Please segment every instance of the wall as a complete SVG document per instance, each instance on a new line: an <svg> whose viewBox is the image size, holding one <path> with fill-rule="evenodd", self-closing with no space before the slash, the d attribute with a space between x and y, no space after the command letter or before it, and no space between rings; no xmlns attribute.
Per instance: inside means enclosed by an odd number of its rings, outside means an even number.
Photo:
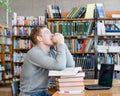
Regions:
<svg viewBox="0 0 120 96"><path fill-rule="evenodd" d="M49 4L56 4L60 6L63 11L69 11L72 7L77 6L84 6L86 7L88 3L94 3L99 2L104 4L105 11L106 10L120 10L120 4L119 6L120 0L12 0L11 4L10 4L12 8L12 13L10 13L10 21L9 21L11 25L11 21L13 12L16 12L20 17L20 15L25 16L35 16L44 15L45 9L48 7L45 7ZM4 15L2 14L5 14L5 10L0 7L0 17Z"/></svg>

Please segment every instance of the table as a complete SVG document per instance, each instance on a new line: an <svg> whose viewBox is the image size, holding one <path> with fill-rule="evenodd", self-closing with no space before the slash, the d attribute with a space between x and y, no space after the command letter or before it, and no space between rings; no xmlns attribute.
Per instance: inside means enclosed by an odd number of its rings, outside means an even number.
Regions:
<svg viewBox="0 0 120 96"><path fill-rule="evenodd" d="M73 94L75 95L71 94L67 94L69 95L65 94L60 94L57 92L54 93L53 96L120 96L120 80L116 79L114 79L113 82L113 87L111 89L105 90L83 90L85 91L81 94L75 94L77 95ZM85 84L97 84L98 80L94 79L90 79L92 80L84 80Z"/></svg>

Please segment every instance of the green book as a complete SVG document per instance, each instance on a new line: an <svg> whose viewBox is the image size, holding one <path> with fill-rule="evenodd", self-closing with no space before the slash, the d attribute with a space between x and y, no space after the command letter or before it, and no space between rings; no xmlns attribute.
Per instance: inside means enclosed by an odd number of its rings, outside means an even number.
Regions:
<svg viewBox="0 0 120 96"><path fill-rule="evenodd" d="M64 20L62 23L62 33L65 37L66 33L66 22Z"/></svg>
<svg viewBox="0 0 120 96"><path fill-rule="evenodd" d="M74 13L77 8L78 7L73 7L70 11L67 16L67 18L71 18L72 14Z"/></svg>
<svg viewBox="0 0 120 96"><path fill-rule="evenodd" d="M74 17L78 12L81 7L77 7L71 17L71 18L75 18Z"/></svg>
<svg viewBox="0 0 120 96"><path fill-rule="evenodd" d="M92 34L93 24L93 22L89 22L89 25L87 29L87 33L88 35Z"/></svg>
<svg viewBox="0 0 120 96"><path fill-rule="evenodd" d="M80 7L78 11L74 17L74 18L78 18L82 17L85 12L86 12L86 8L84 7Z"/></svg>

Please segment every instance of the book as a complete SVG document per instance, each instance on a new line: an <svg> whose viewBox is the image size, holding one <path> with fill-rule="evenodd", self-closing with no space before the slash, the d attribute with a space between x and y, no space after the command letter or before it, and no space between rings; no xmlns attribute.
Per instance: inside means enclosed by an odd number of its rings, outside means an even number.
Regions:
<svg viewBox="0 0 120 96"><path fill-rule="evenodd" d="M119 46L108 46L108 52L113 52L116 53L114 52L119 53L120 51L120 50ZM113 51L113 49L114 49L114 50Z"/></svg>
<svg viewBox="0 0 120 96"><path fill-rule="evenodd" d="M51 5L47 5L47 13L49 18L53 18L52 10Z"/></svg>
<svg viewBox="0 0 120 96"><path fill-rule="evenodd" d="M74 17L78 12L81 7L77 7L75 11L72 15L71 18L75 18Z"/></svg>
<svg viewBox="0 0 120 96"><path fill-rule="evenodd" d="M84 96L86 95L82 93L84 92L82 92L78 94L76 94L80 91L58 91L54 94L52 95L55 96ZM74 92L75 92L75 94L71 94Z"/></svg>
<svg viewBox="0 0 120 96"><path fill-rule="evenodd" d="M84 52L85 46L87 41L86 38L82 40L84 41L82 42L80 50L77 52Z"/></svg>
<svg viewBox="0 0 120 96"><path fill-rule="evenodd" d="M120 14L112 14L112 18L120 18Z"/></svg>
<svg viewBox="0 0 120 96"><path fill-rule="evenodd" d="M50 70L48 76L70 76L75 75L80 71L82 71L82 68L80 67L71 67L73 68L69 67L71 68L67 68L65 69L60 71L54 70Z"/></svg>
<svg viewBox="0 0 120 96"><path fill-rule="evenodd" d="M51 5L53 13L53 17L56 18L61 18L61 10L59 6L57 5Z"/></svg>
<svg viewBox="0 0 120 96"><path fill-rule="evenodd" d="M78 18L82 17L85 12L86 12L86 8L84 7L80 7L78 11L75 15L74 18Z"/></svg>
<svg viewBox="0 0 120 96"><path fill-rule="evenodd" d="M84 52L90 52L90 44L91 46L92 47L91 43L92 44L93 43L93 39L92 38L88 38L85 48Z"/></svg>
<svg viewBox="0 0 120 96"><path fill-rule="evenodd" d="M89 22L89 25L87 30L87 34L90 35L92 34L93 25L94 23L93 22Z"/></svg>
<svg viewBox="0 0 120 96"><path fill-rule="evenodd" d="M60 94L80 94L84 91L82 90L72 90L74 91L70 90L72 91L59 91Z"/></svg>
<svg viewBox="0 0 120 96"><path fill-rule="evenodd" d="M108 51L108 49L109 47L105 45L97 45L97 51L100 53L107 53Z"/></svg>
<svg viewBox="0 0 120 96"><path fill-rule="evenodd" d="M86 13L85 14L85 18L93 18L94 16L95 3L91 3L93 4L87 4Z"/></svg>
<svg viewBox="0 0 120 96"><path fill-rule="evenodd" d="M78 77L80 78L55 78L55 81L58 82L76 82L83 81L85 79Z"/></svg>
<svg viewBox="0 0 120 96"><path fill-rule="evenodd" d="M67 15L66 18L71 18L71 17L75 11L76 11L77 7L73 7Z"/></svg>
<svg viewBox="0 0 120 96"><path fill-rule="evenodd" d="M84 77L85 76L85 72L80 71L80 73L79 71L76 75L64 76L60 76L61 79L64 79L69 78L69 79L73 78L77 78Z"/></svg>
<svg viewBox="0 0 120 96"><path fill-rule="evenodd" d="M84 90L85 85L84 87L84 85L79 85L81 86L63 86L65 87L61 86L63 87L58 87L59 91L75 91L80 90Z"/></svg>
<svg viewBox="0 0 120 96"><path fill-rule="evenodd" d="M96 3L97 11L98 9L98 14L99 18L105 18L106 16L105 17L104 7L102 3Z"/></svg>
<svg viewBox="0 0 120 96"><path fill-rule="evenodd" d="M68 87L77 86L75 87L80 86L84 86L84 81L83 80L81 81L77 81L65 82L56 82L56 85L60 87Z"/></svg>

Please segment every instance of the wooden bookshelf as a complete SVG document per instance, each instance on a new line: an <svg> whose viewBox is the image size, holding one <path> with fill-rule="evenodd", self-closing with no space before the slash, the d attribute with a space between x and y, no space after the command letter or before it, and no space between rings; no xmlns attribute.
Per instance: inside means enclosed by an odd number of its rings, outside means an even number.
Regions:
<svg viewBox="0 0 120 96"><path fill-rule="evenodd" d="M64 30L62 29L59 29L60 28L58 27L62 28L62 23L63 22L85 22L85 21L89 22L93 21L91 22L95 22L93 18L76 18L72 19L74 18L67 19L66 16L69 13L67 12L63 13L63 16L64 14L63 18L47 18L48 27L54 34L54 29L56 30L58 30L55 32L63 32L60 30ZM64 34L66 35L63 34L65 38L66 41L66 39L70 40L72 40L68 42L72 44L68 44L68 48L70 48L71 52L75 58L78 56L89 56L89 55L93 56L95 55L95 51L89 52L79 51L75 52L77 51L73 51L74 48L76 48L74 43L72 42L76 39L80 41L79 42L85 39L87 40L89 38L94 38L95 40L96 36L93 32L93 34L86 34L82 35L76 34L68 35ZM98 40L97 45L100 41L104 40L104 42L110 41L111 39L111 42L118 42L120 41L119 36L120 38L120 34L118 33L116 34L98 34L97 37L98 35ZM115 21L120 21L120 18L112 18L112 14L120 14L120 11L106 11L105 14L106 14L106 18L100 18L96 19L99 20L96 22L100 21L104 22L107 21L112 21L117 22ZM105 59L101 62L97 62L100 63L108 63L107 60L107 54L109 55L112 54L116 56L115 58L117 58L117 57L119 54L119 52L106 52L108 53L106 54L102 53L98 53L98 57L101 57L98 59L103 58ZM94 25L92 30L94 31L95 25ZM69 30L71 27L75 27L73 26L69 26ZM55 29L55 28L56 25L57 27L58 29ZM116 59L117 61L118 62L119 60L120 59ZM113 62L116 64L119 64L115 62ZM84 69L85 71L88 69ZM94 45L93 50L95 47ZM79 57L78 61L80 59ZM94 23L96 24L98 23ZM61 25L59 25L60 23ZM64 25L63 27L64 29ZM69 31L68 29L67 31ZM84 37L86 38L83 38ZM75 60L76 62L76 59Z"/></svg>
<svg viewBox="0 0 120 96"><path fill-rule="evenodd" d="M68 35L65 35L62 33L63 34L65 38L65 42L67 45L69 49L73 55L74 59L75 59L76 65L75 65L76 67L81 66L84 70L85 72L90 71L94 71L90 74L85 73L87 74L86 76L92 79L93 77L94 79L94 72L95 68L94 70L94 65L89 68L85 67L87 63L87 62L91 62L91 64L93 60L94 61L93 59L92 61L92 57L94 54L95 53L90 51L88 52L84 52L84 50L81 50L81 51L78 49L76 50L75 42L77 41L80 43L76 46L83 46L82 43L85 41L87 43L88 38L94 38L94 34L86 34L88 33L84 34L76 34L78 33L70 35L68 32ZM88 19L84 18L77 18L73 19L61 18L56 18L50 19L52 18L47 18L48 28L53 32L54 32L53 28L54 29L56 25L57 27L58 29L56 29L58 32L64 29L61 28L65 26L63 26L64 23L64 22L66 23L67 21L67 24L70 24L69 21L70 23L71 21L71 25L73 25L74 22L78 22L75 24L79 23L81 24L83 22L89 22L87 23L92 22L94 22L94 19L92 18L86 18ZM74 26L69 26L68 28L69 28L68 30L72 27L72 32L74 33L73 31L75 27ZM79 62L84 62L84 64L83 64ZM61 29L58 28L59 26ZM86 45L87 44L83 45L86 46ZM62 24L60 23L63 23L63 24ZM60 24L62 25L58 25ZM79 27L78 25L77 27ZM94 30L93 28L92 30ZM54 25L54 28L53 27ZM81 45L80 44L81 42ZM90 76L87 76L88 75Z"/></svg>
<svg viewBox="0 0 120 96"><path fill-rule="evenodd" d="M91 20L95 20L92 18L75 18L77 19L73 18L75 19L62 18L47 18L47 21L51 22L54 21L82 21Z"/></svg>
<svg viewBox="0 0 120 96"><path fill-rule="evenodd" d="M1 49L0 56L0 61L1 59L0 64L0 70L1 68L0 75L0 79L4 81L5 83L6 80L10 80L12 77L12 37L11 28L1 25L0 26L0 51Z"/></svg>
<svg viewBox="0 0 120 96"><path fill-rule="evenodd" d="M18 78L19 79L20 77L21 67L23 63L24 57L27 52L32 46L32 44L30 40L29 36L31 32L30 29L31 31L34 26L32 25L14 25L12 26L13 32L12 38L13 36L12 40L13 42L12 46L13 54L13 76L14 78Z"/></svg>
<svg viewBox="0 0 120 96"><path fill-rule="evenodd" d="M32 30L35 26L40 26L40 24L43 24L45 20L44 20L43 16L34 17L32 16L26 16L28 17L23 16L18 16L17 18L15 17L16 18L13 17L12 29L13 31L12 37L13 45L12 43L13 57L13 77L17 78L18 79L20 78L20 74L22 65L24 60L24 57L29 50L30 49L32 48L32 43L29 36L30 36L30 34ZM18 17L20 18L19 20ZM17 16L17 13L16 14ZM20 20L21 19L23 20Z"/></svg>
<svg viewBox="0 0 120 96"><path fill-rule="evenodd" d="M112 18L112 14L120 14L120 10L106 10L105 13L107 18Z"/></svg>

